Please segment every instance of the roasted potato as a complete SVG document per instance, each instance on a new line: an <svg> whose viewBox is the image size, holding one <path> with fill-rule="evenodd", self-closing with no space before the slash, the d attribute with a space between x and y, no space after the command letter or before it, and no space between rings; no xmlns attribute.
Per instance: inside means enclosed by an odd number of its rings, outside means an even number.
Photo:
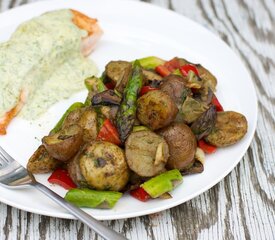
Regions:
<svg viewBox="0 0 275 240"><path fill-rule="evenodd" d="M78 122L78 124L83 130L83 138L84 142L87 142L92 141L96 139L98 133L97 124L97 114L95 110L91 108L87 108L82 114Z"/></svg>
<svg viewBox="0 0 275 240"><path fill-rule="evenodd" d="M183 170L191 167L194 161L195 151L196 153L197 142L195 137L193 133L190 128L186 125L182 123L173 123L165 128L159 130L158 133L163 136L167 143L168 143L170 156L167 163L166 167L170 169L175 169Z"/></svg>
<svg viewBox="0 0 275 240"><path fill-rule="evenodd" d="M161 84L160 89L161 90L171 97L178 107L179 106L183 103L184 100L183 97L184 93L186 90L185 84L186 84L185 80L181 77L176 75L169 75L163 79L163 83Z"/></svg>
<svg viewBox="0 0 275 240"><path fill-rule="evenodd" d="M126 142L125 146L125 150L126 158L129 168L140 176L145 177L152 177L157 175L165 171L165 166L169 156L169 151L168 146L164 138L158 135L151 131L145 130L131 133Z"/></svg>
<svg viewBox="0 0 275 240"><path fill-rule="evenodd" d="M178 109L176 105L169 95L159 90L155 90L147 93L138 99L137 104L137 116L140 122L144 125L148 126L150 129L155 130L169 125L175 118L178 112Z"/></svg>
<svg viewBox="0 0 275 240"><path fill-rule="evenodd" d="M49 154L51 156L56 159L64 162L67 161L73 157L78 151L83 142L83 130L77 125L72 125L67 128L63 129L56 133L55 134L43 137L42 142Z"/></svg>
<svg viewBox="0 0 275 240"><path fill-rule="evenodd" d="M125 158L123 150L117 146L111 143L103 141L96 141L86 145L83 150L79 156L79 164L81 172L90 187L99 190L106 190L119 191L123 189L127 183L129 178L129 170Z"/></svg>
<svg viewBox="0 0 275 240"><path fill-rule="evenodd" d="M155 72L155 71L143 69L142 70L144 85L148 85L151 82L156 81L160 83L162 80L164 78Z"/></svg>
<svg viewBox="0 0 275 240"><path fill-rule="evenodd" d="M81 171L79 163L79 158L81 154L82 150L82 147L75 156L67 165L68 172L71 178L76 185L82 187L88 187L88 184Z"/></svg>
<svg viewBox="0 0 275 240"><path fill-rule="evenodd" d="M208 136L205 137L205 140L209 143L215 146L219 147L223 147L234 144L243 138L247 131L247 121L244 115L241 114L237 112L231 111L226 111L222 112L217 112L217 115L216 122L213 129Z"/></svg>
<svg viewBox="0 0 275 240"><path fill-rule="evenodd" d="M82 115L85 110L85 108L78 108L74 110L68 114L66 118L65 118L61 129L65 129L72 125L78 124L79 120L80 120Z"/></svg>
<svg viewBox="0 0 275 240"><path fill-rule="evenodd" d="M132 65L130 62L124 61L110 61L106 66L105 71L107 79L115 84L116 87L115 88L118 92L123 93L123 91L131 75L132 71Z"/></svg>
<svg viewBox="0 0 275 240"><path fill-rule="evenodd" d="M43 145L40 145L39 147L33 154L29 160L27 166L28 171L34 174L48 173L53 171L54 170L63 163L55 159L49 155L46 149Z"/></svg>

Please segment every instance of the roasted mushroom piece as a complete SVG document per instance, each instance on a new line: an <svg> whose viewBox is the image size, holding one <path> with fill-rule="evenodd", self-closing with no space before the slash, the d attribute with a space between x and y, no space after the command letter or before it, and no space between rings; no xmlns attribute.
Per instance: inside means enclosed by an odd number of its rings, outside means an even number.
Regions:
<svg viewBox="0 0 275 240"><path fill-rule="evenodd" d="M155 130L169 125L175 118L178 112L178 109L171 97L162 91L158 90L154 90L156 91L151 91L145 94L138 99L137 106L137 116L140 122L144 125L148 126L150 129Z"/></svg>
<svg viewBox="0 0 275 240"><path fill-rule="evenodd" d="M195 151L196 153L197 142L195 137L193 133L189 127L185 124L181 123L173 123L165 128L159 130L158 133L165 139L168 144L169 148L169 153L170 155L166 167L170 169L175 169L183 170L191 167L194 161Z"/></svg>
<svg viewBox="0 0 275 240"><path fill-rule="evenodd" d="M83 142L83 130L77 125L72 125L67 128L63 129L55 134L43 137L42 142L49 154L51 156L56 159L64 162L67 161L73 157L78 151Z"/></svg>
<svg viewBox="0 0 275 240"><path fill-rule="evenodd" d="M97 94L92 98L92 106L105 105L103 106L115 105L119 105L122 99L122 98L115 93L114 90L109 89L109 90L104 91Z"/></svg>
<svg viewBox="0 0 275 240"><path fill-rule="evenodd" d="M127 183L129 178L129 170L125 158L123 150L117 146L111 143L103 141L96 141L86 145L79 156L79 164L81 172L87 183L89 187L93 188L97 190L107 190L118 191L122 190Z"/></svg>
<svg viewBox="0 0 275 240"><path fill-rule="evenodd" d="M209 143L215 146L219 147L223 147L228 146L234 144L243 138L247 131L247 121L245 117L245 116L240 113L232 111L225 111L223 112L217 112L217 116L215 125L213 129L208 136L205 137L205 140Z"/></svg>
<svg viewBox="0 0 275 240"><path fill-rule="evenodd" d="M136 173L140 176L145 177L152 177L165 171L165 166L167 162L169 155L169 151L168 146L164 138L160 136L149 130L139 131L131 133L128 138L126 142L125 149L126 159L130 169Z"/></svg>

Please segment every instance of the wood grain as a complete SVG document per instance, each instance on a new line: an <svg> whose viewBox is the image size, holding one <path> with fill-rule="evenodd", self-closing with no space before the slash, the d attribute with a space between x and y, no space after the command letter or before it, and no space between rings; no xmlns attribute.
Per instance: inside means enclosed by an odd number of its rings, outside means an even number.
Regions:
<svg viewBox="0 0 275 240"><path fill-rule="evenodd" d="M275 160L275 42L275 0L269 0L143 0L175 11L190 18L204 26L224 40L242 60L248 69L254 82L259 100L259 118L256 133L251 145L240 163L225 179L205 193L175 208L152 215L131 219L112 221L104 221L107 225L123 234L130 239L188 239L266 239L275 240ZM65 220L37 215L16 209L1 203L0 208L0 239L39 239L43 240L62 239L101 239L79 221L71 220ZM23 0L0 0L0 12L33 1Z"/></svg>

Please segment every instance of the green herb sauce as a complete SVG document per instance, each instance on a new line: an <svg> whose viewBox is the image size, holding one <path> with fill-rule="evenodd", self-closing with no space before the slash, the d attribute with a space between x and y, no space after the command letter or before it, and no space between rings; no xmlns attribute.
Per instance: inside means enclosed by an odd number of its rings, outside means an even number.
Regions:
<svg viewBox="0 0 275 240"><path fill-rule="evenodd" d="M38 117L47 110L50 106L58 101L72 96L72 94L85 88L84 83L84 79L91 75L95 75L97 70L93 62L83 57L80 51L81 42L81 38L87 36L87 32L74 25L72 21L73 16L70 10L60 10L52 12L46 13L20 25L12 35L9 41L0 44L0 117L6 112L10 110L18 101L21 89L25 89L29 92L27 102L20 114L24 119L34 119Z"/></svg>

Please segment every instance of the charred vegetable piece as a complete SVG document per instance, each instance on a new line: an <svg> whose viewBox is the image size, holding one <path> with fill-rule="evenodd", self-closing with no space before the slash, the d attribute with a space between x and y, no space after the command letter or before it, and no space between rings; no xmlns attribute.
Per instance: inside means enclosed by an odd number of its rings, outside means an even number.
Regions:
<svg viewBox="0 0 275 240"><path fill-rule="evenodd" d="M204 167L202 163L200 161L196 160L195 161L191 167L182 171L181 172L182 175L188 175L192 174L201 173L204 171Z"/></svg>
<svg viewBox="0 0 275 240"><path fill-rule="evenodd" d="M142 69L143 79L144 79L144 83L147 84L153 81L159 82L159 84L162 80L163 79L162 76L161 76L154 71L150 70Z"/></svg>
<svg viewBox="0 0 275 240"><path fill-rule="evenodd" d="M182 105L182 104L184 101L183 96L186 91L188 91L185 85L186 85L185 79L179 76L171 74L163 79L163 83L161 85L160 90L161 90L170 96L177 105L177 106ZM190 89L189 93L191 91Z"/></svg>
<svg viewBox="0 0 275 240"><path fill-rule="evenodd" d="M79 109L85 106L84 105L84 104L80 102L75 102L77 103L72 104L66 111L58 122L55 126L51 131L50 133L52 134L56 133L60 130L61 130L64 120L66 119L69 114L77 109Z"/></svg>
<svg viewBox="0 0 275 240"><path fill-rule="evenodd" d="M142 82L143 82L140 63L136 60L133 65L133 72L132 76L128 82L123 94L123 99L117 114L116 119L116 124L119 134L121 142L124 143L128 136L132 130L135 120L136 116L137 102L137 97L140 90L142 86Z"/></svg>
<svg viewBox="0 0 275 240"><path fill-rule="evenodd" d="M158 131L158 135L159 134L164 137L164 138L168 144L169 148L169 153L170 155L166 167L170 169L177 169L182 170L190 167L193 163L197 145L196 139L193 133L190 128L186 125L182 123L172 123L171 125Z"/></svg>
<svg viewBox="0 0 275 240"><path fill-rule="evenodd" d="M61 161L67 161L73 157L78 151L83 142L83 132L81 128L77 125L73 125L56 133L55 134L43 137L42 141L49 154L54 158Z"/></svg>
<svg viewBox="0 0 275 240"><path fill-rule="evenodd" d="M52 184L56 184L68 190L71 189L78 187L76 185L70 177L68 171L65 169L63 169L59 168L55 170L48 179L48 182Z"/></svg>
<svg viewBox="0 0 275 240"><path fill-rule="evenodd" d="M104 91L107 90L107 89L102 80L103 79L98 78L94 76L85 79L85 83L86 87L88 90L88 95L85 101L85 105L90 107L91 101L94 95L96 95L96 94Z"/></svg>
<svg viewBox="0 0 275 240"><path fill-rule="evenodd" d="M92 106L105 105L119 105L121 101L121 97L120 97L112 90L107 90L102 92L101 92L95 95L92 99Z"/></svg>
<svg viewBox="0 0 275 240"><path fill-rule="evenodd" d="M84 142L88 142L92 141L96 139L98 133L97 126L97 115L96 111L92 108L86 108L81 115L79 120L77 123L83 130L83 138Z"/></svg>
<svg viewBox="0 0 275 240"><path fill-rule="evenodd" d="M81 173L87 182L88 186L97 190L104 190L119 191L123 189L127 183L129 178L129 171L124 154L123 150L114 144L108 142L102 141L96 141L86 145L79 156L79 162Z"/></svg>
<svg viewBox="0 0 275 240"><path fill-rule="evenodd" d="M216 109L217 108L213 105L199 117L195 120L191 126L191 129L195 135L197 139L198 140L199 140L208 135L212 130L215 124L217 115Z"/></svg>
<svg viewBox="0 0 275 240"><path fill-rule="evenodd" d="M141 186L152 198L156 198L167 192L171 191L183 181L182 175L181 174L178 169L174 169L161 174L153 178L152 178L141 185Z"/></svg>
<svg viewBox="0 0 275 240"><path fill-rule="evenodd" d="M169 125L175 118L178 112L178 108L170 96L160 90L155 90L149 92L138 99L137 106L137 116L140 122L144 125L149 127L150 129L155 130Z"/></svg>
<svg viewBox="0 0 275 240"><path fill-rule="evenodd" d="M154 56L148 56L150 57L141 58L143 59L138 59L138 62L139 60L141 66L143 67L141 68L149 69L153 69L153 71L156 67L165 63L165 60L159 58Z"/></svg>
<svg viewBox="0 0 275 240"><path fill-rule="evenodd" d="M149 201L148 200L152 197L141 187L137 187L139 188L130 191L130 195L139 200L143 202Z"/></svg>
<svg viewBox="0 0 275 240"><path fill-rule="evenodd" d="M201 116L208 108L205 104L199 101L198 101L191 97L187 96L181 108L181 111L184 122L185 122L188 124L192 123L193 122Z"/></svg>
<svg viewBox="0 0 275 240"><path fill-rule="evenodd" d="M106 86L104 84L101 79L94 76L88 78L84 81L86 88L90 91L92 91L101 92L106 90Z"/></svg>
<svg viewBox="0 0 275 240"><path fill-rule="evenodd" d="M166 171L165 166L167 162L169 155L169 149L165 139L151 131L146 130L144 131L132 132L129 136L126 142L125 147L125 153L127 162L130 169L137 174L142 177L150 177L155 176L160 173Z"/></svg>
<svg viewBox="0 0 275 240"><path fill-rule="evenodd" d="M73 189L67 192L65 196L65 200L79 207L96 208L105 208L110 209L108 208L113 208L122 195L123 194L119 192L107 191L100 191L92 190L87 188L84 188L80 189Z"/></svg>
<svg viewBox="0 0 275 240"><path fill-rule="evenodd" d="M213 92L215 92L217 83L217 80L215 76L208 70L201 65L200 64L196 64L196 67L199 73L199 75L203 82L203 88L208 89L209 86Z"/></svg>
<svg viewBox="0 0 275 240"><path fill-rule="evenodd" d="M123 93L124 89L125 88L130 77L132 72L132 65L130 62L124 61L111 61L106 65L105 72L107 77L111 82L115 83L115 88L118 92Z"/></svg>
<svg viewBox="0 0 275 240"><path fill-rule="evenodd" d="M205 137L206 142L210 143L212 145L219 147L223 147L234 144L243 138L247 131L247 121L244 115L241 114L237 112L231 111L226 111L222 112L217 112L217 117L215 125L213 129L209 135Z"/></svg>
<svg viewBox="0 0 275 240"><path fill-rule="evenodd" d="M202 149L204 153L211 154L215 152L216 152L217 148L217 147L214 146L207 143L202 139L198 141L198 145L200 149Z"/></svg>
<svg viewBox="0 0 275 240"><path fill-rule="evenodd" d="M103 125L98 134L97 139L98 140L107 141L117 145L121 145L121 141L120 141L118 132L114 125L112 123L109 119L106 119L103 123Z"/></svg>
<svg viewBox="0 0 275 240"><path fill-rule="evenodd" d="M41 145L33 154L29 160L27 166L28 171L34 174L48 173L51 172L61 165L62 163L59 161L50 156L47 151L43 145Z"/></svg>
<svg viewBox="0 0 275 240"><path fill-rule="evenodd" d="M77 186L82 187L88 187L87 181L86 180L82 174L79 163L79 158L82 152L83 147L81 147L81 148L72 160L71 159L67 165L67 169L70 177Z"/></svg>

